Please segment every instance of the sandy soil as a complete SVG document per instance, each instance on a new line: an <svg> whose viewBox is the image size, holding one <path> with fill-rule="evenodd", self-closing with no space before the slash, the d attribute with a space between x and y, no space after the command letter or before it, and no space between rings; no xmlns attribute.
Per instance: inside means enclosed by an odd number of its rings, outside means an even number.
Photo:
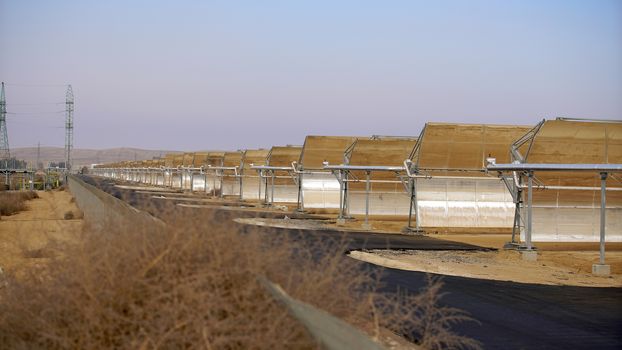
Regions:
<svg viewBox="0 0 622 350"><path fill-rule="evenodd" d="M601 287L622 287L622 252L617 251L608 253L606 262L611 265L612 275L607 277L596 276L591 274L591 267L593 263L598 261L598 252L582 251L565 252L561 251L540 251L537 262L522 261L519 252L502 250L496 251L404 251L374 250L372 251L357 251L351 252L350 256L356 259L387 267L405 270L428 272L432 273L476 278L551 285L563 285Z"/></svg>
<svg viewBox="0 0 622 350"><path fill-rule="evenodd" d="M72 200L71 194L66 191L37 191L40 198L27 201L27 210L11 216L3 216L0 222L0 266L5 272L18 274L26 269L34 267L44 263L56 255L56 246L68 241L75 240L82 230L83 224L80 211ZM75 219L64 220L65 213L73 211Z"/></svg>

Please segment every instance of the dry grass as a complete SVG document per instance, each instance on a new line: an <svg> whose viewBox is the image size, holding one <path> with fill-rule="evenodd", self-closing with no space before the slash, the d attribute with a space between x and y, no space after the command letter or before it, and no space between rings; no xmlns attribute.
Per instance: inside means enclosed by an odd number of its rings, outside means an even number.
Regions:
<svg viewBox="0 0 622 350"><path fill-rule="evenodd" d="M33 191L2 191L0 194L0 215L4 215L6 216L15 214L26 209L26 201L40 197Z"/></svg>
<svg viewBox="0 0 622 350"><path fill-rule="evenodd" d="M293 241L283 236L236 232L231 226L198 216L181 220L170 228L158 230L147 227L110 228L105 232L85 231L79 243L62 247L64 251L42 270L32 271L25 277L6 276L6 286L0 290L0 344L7 348L20 349L43 348L138 348L143 349L176 348L236 349L318 348L305 330L281 305L274 301L258 281L258 277L265 277L278 284L293 297L319 307L377 337L381 326L406 335L427 348L478 348L478 343L451 333L450 324L469 319L463 312L439 306L441 283L431 279L428 288L417 295L388 295L377 292L379 277L363 270L358 262L343 255L341 247L322 243L311 245ZM323 251L322 258L318 258L317 251Z"/></svg>

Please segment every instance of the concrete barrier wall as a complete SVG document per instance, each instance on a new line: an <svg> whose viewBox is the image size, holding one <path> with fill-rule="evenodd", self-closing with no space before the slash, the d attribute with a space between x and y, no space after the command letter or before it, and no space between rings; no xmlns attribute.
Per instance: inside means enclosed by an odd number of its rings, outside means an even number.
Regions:
<svg viewBox="0 0 622 350"><path fill-rule="evenodd" d="M125 202L91 185L86 183L77 177L69 175L68 180L68 184L69 190L74 197L78 206L84 213L84 220L92 229L99 230L103 230L107 228L122 227L165 227L164 222L152 216L148 213L141 211L131 206Z"/></svg>

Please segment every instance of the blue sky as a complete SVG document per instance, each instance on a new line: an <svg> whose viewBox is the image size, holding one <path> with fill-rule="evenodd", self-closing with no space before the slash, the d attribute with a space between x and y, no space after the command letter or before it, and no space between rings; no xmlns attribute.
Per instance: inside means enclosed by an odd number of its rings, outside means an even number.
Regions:
<svg viewBox="0 0 622 350"><path fill-rule="evenodd" d="M539 119L559 116L622 119L622 1L165 1L0 1L0 80L7 82L8 126L11 147L64 145L62 105L53 104L64 100L64 84L71 83L76 97L75 148L133 147L188 150L268 147L279 144L301 144L307 134L338 135L418 135L426 121L478 123L535 124Z"/></svg>

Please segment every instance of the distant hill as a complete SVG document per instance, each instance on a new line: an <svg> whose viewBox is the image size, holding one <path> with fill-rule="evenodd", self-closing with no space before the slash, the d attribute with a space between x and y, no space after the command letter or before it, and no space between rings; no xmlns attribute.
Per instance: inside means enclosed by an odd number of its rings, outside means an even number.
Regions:
<svg viewBox="0 0 622 350"><path fill-rule="evenodd" d="M179 153L179 151L165 150L148 150L132 148L113 148L111 149L96 150L90 149L74 149L72 152L73 164L73 168L91 165L91 164L108 163L127 160L143 160L163 156L168 153ZM45 166L50 162L60 162L64 161L64 148L58 147L40 147L40 160ZM17 148L11 149L11 156L26 161L34 166L37 160L37 147L28 147L26 148Z"/></svg>

